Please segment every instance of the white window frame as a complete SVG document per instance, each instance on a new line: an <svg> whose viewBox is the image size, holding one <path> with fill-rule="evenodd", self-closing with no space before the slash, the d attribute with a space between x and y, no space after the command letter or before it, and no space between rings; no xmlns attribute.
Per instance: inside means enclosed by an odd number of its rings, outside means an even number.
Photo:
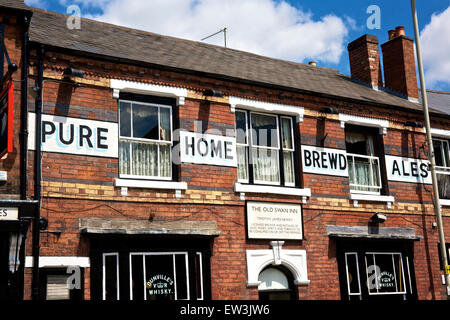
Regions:
<svg viewBox="0 0 450 320"><path fill-rule="evenodd" d="M249 183L249 165L248 161L249 157L249 138L248 117L248 112L245 110L237 110L234 112L239 112L244 114L245 116L245 144L238 143L236 138L236 148L241 147L243 147L245 151L246 156L246 160L247 159L245 164L246 168L247 179L243 179L239 178L239 172L238 175L238 182L247 183ZM237 125L235 120L235 125L236 135L237 133Z"/></svg>
<svg viewBox="0 0 450 320"><path fill-rule="evenodd" d="M381 190L383 187L383 182L381 176L381 158L377 156L371 156L359 154L348 153L346 149L347 163L349 156L354 159L355 157L366 158L370 160L376 159L378 163L378 178L380 185L379 187L375 186L359 185L350 183L350 171L351 169L355 178L356 176L355 166L348 168L349 172L349 183L350 195L357 194L379 196L381 195ZM379 134L385 135L389 123L387 120L383 120L361 117L344 114L339 114L339 119L341 122L341 128L345 128L346 123L355 125L361 127L375 127L379 128ZM378 191L369 191L352 189L352 186L355 187L378 189ZM370 170L372 173L372 181L373 179L373 170L371 165Z"/></svg>
<svg viewBox="0 0 450 320"><path fill-rule="evenodd" d="M446 139L434 137L432 139L433 142L437 141L440 142L442 152L446 152L447 153L447 159L449 159L449 162L450 162L450 145L449 145L449 141ZM450 167L450 163L447 163L444 166L436 166L436 168L438 170L443 168L448 169ZM444 143L446 144L447 147L446 150L442 150L446 148L444 147ZM445 159L444 160L445 161Z"/></svg>
<svg viewBox="0 0 450 320"><path fill-rule="evenodd" d="M376 195L380 195L380 190L382 189L382 185L380 165L380 158L375 156L370 156L358 154L347 153L347 162L349 157L353 157L353 162L352 160L353 166L348 170L352 170L354 178L356 176L355 163L354 158L363 158L372 161L376 160L377 162L378 180L379 186L371 185L362 185L349 182L350 189L350 193L361 194ZM370 174L369 178L372 182L375 182L373 169L371 164L370 167ZM351 188L354 187L377 189L379 191L369 191L353 189Z"/></svg>
<svg viewBox="0 0 450 320"><path fill-rule="evenodd" d="M119 177L126 179L156 180L171 181L173 173L172 166L172 159L173 137L173 110L172 106L168 105L154 103L150 103L144 102L125 99L119 99L119 145L121 141L127 142L135 142L142 143L155 144L158 146L157 150L157 154L158 176L145 176L129 174L124 174L120 172L120 164L119 167ZM122 102L131 104L130 134L133 135L133 103L144 105L147 105L151 107L158 107L158 129L160 126L160 108L166 108L170 110L170 140L161 140L138 138L123 136L120 135L120 130L121 126L120 119L120 103ZM169 163L170 161L170 177L162 177L160 172L161 168L159 161L160 153L160 145L170 145ZM132 144L130 143L130 173L133 170L132 165L132 159L133 155L132 150ZM160 130L158 130L158 134L160 137ZM119 152L119 162L121 161Z"/></svg>
<svg viewBox="0 0 450 320"><path fill-rule="evenodd" d="M348 295L351 296L357 296L361 297L362 294L361 289L360 275L359 266L358 253L356 252L345 252L345 261L346 275L347 283ZM349 255L354 255L356 258L357 278L358 282L358 286L359 292L357 293L352 293L350 289L350 282L348 276L348 261L347 256Z"/></svg>
<svg viewBox="0 0 450 320"><path fill-rule="evenodd" d="M143 275L144 281L146 278L146 267L145 256L153 256L172 255L173 261L174 285L174 294L175 300L178 300L177 295L176 269L175 256L178 255L185 255L186 273L186 277L187 299L179 299L182 300L190 300L189 271L189 259L188 252L182 251L179 252L130 252L129 257L129 263L130 267L129 271L130 281L130 300L133 300L133 293L132 280L133 282L132 273L132 256L143 256ZM144 284L144 300L147 301L147 292Z"/></svg>
<svg viewBox="0 0 450 320"><path fill-rule="evenodd" d="M102 300L106 300L106 271L105 267L106 257L111 256L115 256L116 258L116 278L117 284L116 282L117 292L117 300L120 300L120 294L119 267L119 256L118 252L112 252L110 253L103 253L102 256Z"/></svg>
<svg viewBox="0 0 450 320"><path fill-rule="evenodd" d="M247 160L246 164L247 168L247 179L237 179L238 183L249 184L252 179L253 185L266 185L284 187L295 187L296 180L295 163L294 159L295 147L294 122L290 115L266 112L263 112L240 108L235 110L235 112L241 112L245 114L246 128L246 144L235 143L237 147L245 147L246 149ZM281 169L280 156L283 161L283 151L286 151L290 152L293 160L294 168L293 179L294 177L294 182L285 182L283 186L281 183L281 174L281 170L278 170L278 182L273 182L254 179L255 173L253 170L253 176L250 180L249 164L250 154L254 149L273 150L277 152L277 158L279 169ZM275 118L276 119L277 137L277 147L259 146L253 144L253 137L252 114L258 114ZM283 149L280 133L283 134L282 129L282 124L280 120L284 118L290 120L291 130L292 149ZM237 128L235 122L235 128Z"/></svg>
<svg viewBox="0 0 450 320"><path fill-rule="evenodd" d="M199 258L199 262L200 278L200 297L197 297L197 300L204 300L204 296L203 281L203 257L201 252L196 252L196 256L200 257Z"/></svg>
<svg viewBox="0 0 450 320"><path fill-rule="evenodd" d="M285 181L285 186L289 186L294 187L295 185L296 180L295 173L295 158L294 160L295 149L294 128L292 118L287 116L280 116L281 123L280 124L280 130L283 137L283 133L284 135L282 120L285 119L289 120L290 124L291 132L291 141L292 149L282 147L283 140L281 137L280 142L280 148L283 148L282 152L289 152L291 157L291 159L293 166L293 182L291 183ZM282 154L282 159L284 162L284 154Z"/></svg>
<svg viewBox="0 0 450 320"><path fill-rule="evenodd" d="M378 285L376 287L377 292L372 292L371 294L369 286L367 285L368 293L370 295L406 295L407 291L405 277L403 257L401 252L365 252L364 255L366 269L367 283L368 284L369 278L367 272L368 265L367 264L367 255L373 255L373 261L376 266L376 262L375 255L391 255L392 257L393 269L396 286L397 288L397 284L398 278L395 270L396 270L394 263L394 255L398 255L400 257L402 272L402 278L404 291L398 292L382 292L380 293L378 289ZM378 277L375 269L375 280L377 284L378 284ZM409 274L409 270L408 268L408 272Z"/></svg>
<svg viewBox="0 0 450 320"><path fill-rule="evenodd" d="M281 149L280 142L280 137L279 132L280 128L279 126L278 115L274 114L259 112L249 111L250 115L250 134L249 147L248 152L252 154L252 160L253 158L253 148L258 149L269 150L273 150L277 152L278 167L280 170L280 162L279 157ZM265 116L269 116L276 119L277 137L276 143L278 147L260 146L253 144L253 136L252 115L257 114ZM259 184L274 185L281 186L281 174L279 169L278 171L278 182L273 182L261 180L255 180L255 173L253 169L253 184Z"/></svg>
<svg viewBox="0 0 450 320"><path fill-rule="evenodd" d="M439 141L440 143L441 149L442 153L446 151L447 155L447 159L449 159L449 163L450 161L450 146L449 137L439 136L438 137L434 136L432 138L432 142ZM445 164L447 165L443 166L437 166L436 164L436 174L439 175L450 175L450 163ZM446 206L450 206L450 199L441 198L440 201L440 205ZM444 141L447 146L447 150L442 150L444 148ZM444 160L445 162L445 157Z"/></svg>

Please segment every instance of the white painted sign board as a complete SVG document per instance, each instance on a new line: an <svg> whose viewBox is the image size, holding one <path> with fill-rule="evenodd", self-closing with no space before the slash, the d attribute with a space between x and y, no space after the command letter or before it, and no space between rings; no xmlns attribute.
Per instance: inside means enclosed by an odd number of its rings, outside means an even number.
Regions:
<svg viewBox="0 0 450 320"><path fill-rule="evenodd" d="M16 207L0 207L0 221L14 221L18 220L18 208Z"/></svg>
<svg viewBox="0 0 450 320"><path fill-rule="evenodd" d="M431 175L429 171L429 166L430 162L428 160L411 158L395 156L386 155L385 158L386 163L387 177L389 181L409 182L414 183L427 184L431 184L432 180Z"/></svg>
<svg viewBox="0 0 450 320"><path fill-rule="evenodd" d="M302 158L303 172L308 173L328 175L348 177L348 165L347 158L345 150L329 148L325 148L312 146L303 145L301 146L302 154Z"/></svg>
<svg viewBox="0 0 450 320"><path fill-rule="evenodd" d="M236 148L236 141L235 137L222 136L218 135L196 133L194 132L180 131L180 158L181 162L186 163L200 164L233 167L237 167Z"/></svg>
<svg viewBox="0 0 450 320"><path fill-rule="evenodd" d="M42 124L41 147L43 152L54 152L81 155L105 157L114 158L118 158L118 123L59 116L54 115L42 114ZM36 117L36 113L29 113L28 124L29 135L28 138L28 147L31 151L35 149Z"/></svg>
<svg viewBox="0 0 450 320"><path fill-rule="evenodd" d="M248 238L253 239L291 240L303 240L302 208L300 204L282 203L256 202L249 201L247 203L247 224Z"/></svg>

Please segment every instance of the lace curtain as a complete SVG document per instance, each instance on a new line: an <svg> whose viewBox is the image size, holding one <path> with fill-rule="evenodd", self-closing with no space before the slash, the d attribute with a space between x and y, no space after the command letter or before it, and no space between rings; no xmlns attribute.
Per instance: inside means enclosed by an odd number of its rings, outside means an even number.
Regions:
<svg viewBox="0 0 450 320"><path fill-rule="evenodd" d="M171 116L169 108L149 106L138 104L121 102L120 109L120 113L121 138L119 144L119 170L121 174L128 175L150 177L171 177ZM149 111L143 110L146 106ZM153 109L155 112L148 112ZM148 123L148 127L144 126ZM152 139L144 139L148 137ZM136 138L140 138L138 142Z"/></svg>
<svg viewBox="0 0 450 320"><path fill-rule="evenodd" d="M350 186L354 190L374 192L379 191L380 179L378 172L379 162L375 159L355 156L348 156L349 164L349 173L350 183L354 185ZM365 155L370 156L374 156L374 144L372 136L367 136L361 133L350 132L346 134L346 143L354 143L365 142Z"/></svg>

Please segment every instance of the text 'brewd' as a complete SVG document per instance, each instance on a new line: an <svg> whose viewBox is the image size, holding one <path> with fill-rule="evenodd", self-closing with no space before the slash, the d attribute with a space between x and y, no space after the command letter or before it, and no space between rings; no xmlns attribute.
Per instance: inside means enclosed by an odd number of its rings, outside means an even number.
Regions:
<svg viewBox="0 0 450 320"><path fill-rule="evenodd" d="M302 157L303 171L306 173L322 174L326 175L341 176L348 176L348 167L346 154L345 150L318 147L302 145L301 147L302 151Z"/></svg>

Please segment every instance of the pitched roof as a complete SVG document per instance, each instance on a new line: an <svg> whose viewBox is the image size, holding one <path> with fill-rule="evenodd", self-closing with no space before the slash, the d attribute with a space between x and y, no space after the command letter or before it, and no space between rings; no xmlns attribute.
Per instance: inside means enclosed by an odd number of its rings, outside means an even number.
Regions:
<svg viewBox="0 0 450 320"><path fill-rule="evenodd" d="M450 92L446 91L427 90L427 99L429 107L435 110L438 110L445 114L450 115ZM421 102L422 100L422 94L420 90L419 91L419 98Z"/></svg>
<svg viewBox="0 0 450 320"><path fill-rule="evenodd" d="M86 53L121 59L125 61L136 61L183 71L196 72L211 76L272 86L332 97L355 100L367 103L399 107L417 111L423 110L420 105L384 91L374 90L351 80L349 76L341 74L335 69L316 67L304 64L271 58L233 49L151 33L87 19L81 19L81 29L69 29L66 25L68 16L49 11L34 8L29 33L30 41ZM0 0L1 4L13 0ZM435 113L442 113L434 109Z"/></svg>
<svg viewBox="0 0 450 320"><path fill-rule="evenodd" d="M29 12L30 13L32 12L32 8L26 5L23 0L0 0L0 7L3 8L11 9Z"/></svg>

